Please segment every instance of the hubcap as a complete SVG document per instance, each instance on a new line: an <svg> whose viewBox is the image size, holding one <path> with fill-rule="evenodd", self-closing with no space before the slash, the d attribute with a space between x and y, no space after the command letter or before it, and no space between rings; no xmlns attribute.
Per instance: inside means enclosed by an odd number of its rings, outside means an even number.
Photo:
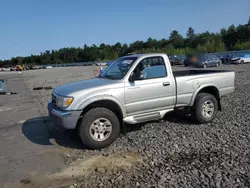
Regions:
<svg viewBox="0 0 250 188"><path fill-rule="evenodd" d="M204 102L202 106L202 114L205 118L209 118L213 115L214 111L214 103L210 100L208 100Z"/></svg>
<svg viewBox="0 0 250 188"><path fill-rule="evenodd" d="M108 119L104 118L99 118L95 120L91 125L89 130L90 132L91 137L95 140L98 141L103 141L107 139L111 134L112 130L112 125L110 121Z"/></svg>

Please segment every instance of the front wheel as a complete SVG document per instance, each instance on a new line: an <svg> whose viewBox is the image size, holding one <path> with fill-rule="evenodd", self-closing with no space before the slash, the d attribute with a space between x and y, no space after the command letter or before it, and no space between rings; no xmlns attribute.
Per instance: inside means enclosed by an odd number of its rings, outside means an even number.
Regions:
<svg viewBox="0 0 250 188"><path fill-rule="evenodd" d="M210 122L214 119L218 111L218 102L214 95L212 95L208 93L201 93L197 95L192 111L193 111L193 116L198 123L203 124Z"/></svg>
<svg viewBox="0 0 250 188"><path fill-rule="evenodd" d="M120 124L119 120L116 115L111 111L109 109L103 108L94 108L85 113L85 114L79 123L79 130L78 128L80 138L81 138L83 145L90 149L99 149L104 148L108 146L113 143L115 139L119 136L120 130Z"/></svg>
<svg viewBox="0 0 250 188"><path fill-rule="evenodd" d="M241 59L240 64L244 64L244 60L242 60Z"/></svg>

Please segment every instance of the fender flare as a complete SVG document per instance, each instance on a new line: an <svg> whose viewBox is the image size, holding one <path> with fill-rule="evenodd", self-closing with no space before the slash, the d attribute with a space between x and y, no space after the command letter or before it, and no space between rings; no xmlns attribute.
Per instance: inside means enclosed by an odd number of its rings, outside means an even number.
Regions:
<svg viewBox="0 0 250 188"><path fill-rule="evenodd" d="M84 110L86 107L95 102L106 100L109 101L116 103L119 107L121 111L123 116L122 118L126 117L126 112L124 106L118 99L113 96L109 95L96 95L98 96L91 97L85 100L79 105L78 110Z"/></svg>
<svg viewBox="0 0 250 188"><path fill-rule="evenodd" d="M213 84L205 84L207 85L202 85L202 87L200 87L196 90L194 92L191 98L191 100L189 106L193 106L195 99L198 93L203 89L209 87L213 87L217 89L219 96L220 99L220 94L219 90L217 86Z"/></svg>

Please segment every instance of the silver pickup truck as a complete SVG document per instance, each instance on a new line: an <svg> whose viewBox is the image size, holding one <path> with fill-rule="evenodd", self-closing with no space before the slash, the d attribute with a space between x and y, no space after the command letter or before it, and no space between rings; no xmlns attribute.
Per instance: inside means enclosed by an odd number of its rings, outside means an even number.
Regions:
<svg viewBox="0 0 250 188"><path fill-rule="evenodd" d="M173 111L179 108L189 108L195 120L199 123L207 123L212 121L215 117L219 109L221 111L220 98L235 91L235 73L231 71L217 70L199 70L197 69L172 72L171 66L167 55L163 54L136 54L134 55L120 57L107 68L96 78L69 83L56 87L52 93L52 99L48 104L49 114L55 123L67 129L77 129L83 144L89 148L94 149L106 147L112 143L118 136L120 132L124 127L124 123L134 124L163 118L166 113Z"/></svg>

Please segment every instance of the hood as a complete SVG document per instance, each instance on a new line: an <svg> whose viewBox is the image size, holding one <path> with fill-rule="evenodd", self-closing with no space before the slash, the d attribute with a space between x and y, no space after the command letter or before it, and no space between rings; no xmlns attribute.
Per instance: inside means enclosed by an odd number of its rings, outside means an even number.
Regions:
<svg viewBox="0 0 250 188"><path fill-rule="evenodd" d="M230 59L230 60L235 61L239 60L241 58L239 57L233 57L231 58Z"/></svg>
<svg viewBox="0 0 250 188"><path fill-rule="evenodd" d="M85 80L74 82L69 83L62 85L58 86L52 91L54 92L58 95L63 96L70 96L77 92L84 90L91 89L91 88L95 88L108 85L113 85L111 84L117 83L117 80L104 79L94 78L92 79Z"/></svg>

